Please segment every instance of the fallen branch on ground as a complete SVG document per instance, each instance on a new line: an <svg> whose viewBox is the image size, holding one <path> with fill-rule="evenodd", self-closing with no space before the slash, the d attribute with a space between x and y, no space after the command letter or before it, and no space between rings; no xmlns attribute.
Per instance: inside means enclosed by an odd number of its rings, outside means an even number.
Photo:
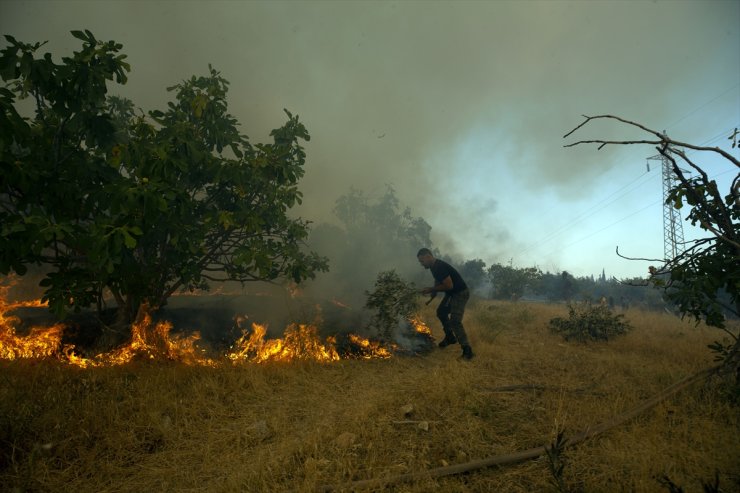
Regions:
<svg viewBox="0 0 740 493"><path fill-rule="evenodd" d="M354 491L359 489L384 487L395 484L464 473L478 469L499 465L513 464L538 457L546 453L546 445L526 450L448 466L383 478L378 478L355 481L342 486L336 485L325 485L320 487L318 491L328 492L337 490ZM566 439L564 447L572 446L609 430L635 417L701 379L719 370L720 367L714 367L700 371L674 384L632 409L615 417L608 421L594 427L590 427L575 435Z"/></svg>

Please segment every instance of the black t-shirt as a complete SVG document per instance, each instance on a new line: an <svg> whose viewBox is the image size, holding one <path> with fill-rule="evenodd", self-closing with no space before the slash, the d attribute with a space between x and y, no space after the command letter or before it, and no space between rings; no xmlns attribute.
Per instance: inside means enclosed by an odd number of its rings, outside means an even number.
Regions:
<svg viewBox="0 0 740 493"><path fill-rule="evenodd" d="M437 284L441 284L443 280L449 276L451 278L453 285L452 289L443 293L456 293L467 289L467 286L463 279L457 270L449 264L439 259L435 259L434 263L430 268L433 276Z"/></svg>

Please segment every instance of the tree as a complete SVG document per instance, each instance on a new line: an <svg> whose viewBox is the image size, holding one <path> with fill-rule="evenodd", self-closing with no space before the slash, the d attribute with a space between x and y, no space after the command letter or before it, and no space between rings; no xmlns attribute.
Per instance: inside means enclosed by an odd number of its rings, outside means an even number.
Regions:
<svg viewBox="0 0 740 493"><path fill-rule="evenodd" d="M175 95L166 110L136 114L133 102L108 96L107 81L125 82L129 67L118 43L97 41L89 31L72 31L83 47L57 65L48 52L38 59L36 53L42 44L24 44L7 35L8 46L0 52L0 74L8 86L0 90L0 164L3 172L0 193L0 272L23 274L29 264L43 264L51 268L42 283L51 308L59 314L96 304L102 307L104 290L109 290L115 298L122 321L132 321L142 303L156 309L178 290L208 289L209 282L271 280L286 276L298 282L326 269L326 260L302 247L309 230L307 221L289 218L288 210L302 199L296 184L304 172L305 153L299 142L310 138L299 118L287 112L287 123L271 132L272 143L254 144L238 132L236 119L227 112L228 82L210 66L208 76L194 77L168 88ZM29 96L35 103L35 117L23 118L15 106Z"/></svg>
<svg viewBox="0 0 740 493"><path fill-rule="evenodd" d="M496 299L517 300L522 297L526 289L534 285L541 276L540 270L536 267L522 268L514 268L510 266L506 266L496 263L489 268L488 272L493 288L492 296Z"/></svg>
<svg viewBox="0 0 740 493"><path fill-rule="evenodd" d="M414 317L418 311L419 306L418 297L418 291L413 283L409 283L401 279L395 270L379 272L372 292L366 291L367 300L365 307L374 312L371 324L385 341L390 341L393 335L393 331L398 325L400 321L407 321Z"/></svg>
<svg viewBox="0 0 740 493"><path fill-rule="evenodd" d="M479 259L465 261L460 267L459 271L466 283L473 292L484 287L487 283L486 265L484 261Z"/></svg>
<svg viewBox="0 0 740 493"><path fill-rule="evenodd" d="M371 197L354 187L335 201L334 213L340 224L321 224L312 230L310 237L310 246L327 254L331 263L331 273L318 279L314 286L322 291L323 295L329 294L341 297L344 301L357 304L364 303L365 291L373 283L380 272L393 270L401 277L420 281L424 274L415 257L419 247L431 247L430 233L432 228L423 218L414 216L408 206L403 208L392 186L387 186L384 193L377 197Z"/></svg>
<svg viewBox="0 0 740 493"><path fill-rule="evenodd" d="M740 317L740 223L740 174L736 175L724 197L715 180L710 179L706 172L688 156L687 150L718 155L739 169L740 161L719 147L704 147L674 140L641 124L610 115L584 116L586 120L563 137L568 136L595 119L610 119L637 128L656 138L645 140L583 140L566 145L566 147L589 143L599 144L599 150L607 145L649 144L655 146L658 152L668 160L678 181L668 194L667 203L680 210L686 203L690 208L686 219L708 233L705 237L689 242L684 252L671 259L660 259L661 265L650 267L650 282L664 289L667 299L676 304L682 315L705 321L708 325L725 329L733 340L732 344L724 349L725 361L734 364L740 382L740 334L735 334L726 329L726 311ZM680 166L679 162L688 166L698 174L694 177L688 176ZM728 298L730 302L723 302L723 295ZM736 138L737 130L729 139Z"/></svg>
<svg viewBox="0 0 740 493"><path fill-rule="evenodd" d="M358 234L365 237L365 241L373 241L368 246L380 246L389 241L398 241L416 245L431 245L430 237L431 227L422 217L414 217L408 207L402 209L399 201L392 186L387 185L385 192L379 199L372 200L361 191L353 188L346 194L337 199L334 209L335 214L350 235Z"/></svg>

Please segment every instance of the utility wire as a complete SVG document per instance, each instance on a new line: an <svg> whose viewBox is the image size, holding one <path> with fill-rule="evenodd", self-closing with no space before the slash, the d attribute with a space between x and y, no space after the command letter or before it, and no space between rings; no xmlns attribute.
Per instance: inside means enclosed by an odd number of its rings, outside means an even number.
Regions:
<svg viewBox="0 0 740 493"><path fill-rule="evenodd" d="M734 89L738 88L740 85L740 83L737 83L730 87L720 94L696 108L686 114L666 127L666 129L674 127L674 126L708 105L712 103L728 93Z"/></svg>
<svg viewBox="0 0 740 493"><path fill-rule="evenodd" d="M617 193L631 185L648 173L646 171L635 179L610 194L583 212L577 215L574 219L553 231L540 240L522 250L520 254L527 252L533 248L549 241L560 234L571 226L576 224L591 216L614 202L612 201L602 207L598 206ZM726 94L740 86L740 83L736 83L718 95L695 108L666 127L666 129L673 127L690 116L726 95ZM723 137L733 131L733 128L723 131L699 145L706 146ZM609 167L596 176L596 180L600 178L614 167ZM635 187L635 189L630 190L619 196L621 197L640 187ZM691 150L685 154L689 155L699 151ZM639 186L643 186L644 182Z"/></svg>
<svg viewBox="0 0 740 493"><path fill-rule="evenodd" d="M585 240L614 226L653 206L662 202L662 199L659 199L624 217L590 234L575 241L564 246L563 249L566 249L573 245Z"/></svg>
<svg viewBox="0 0 740 493"><path fill-rule="evenodd" d="M520 254L526 253L535 247L539 247L553 239L572 227L597 213L616 202L623 197L641 187L653 179L658 174L652 174L645 180L609 201L605 203L611 197L635 183L639 180L646 176L649 173L646 171L633 180L603 199L576 216L569 222L563 225L536 242L523 249Z"/></svg>
<svg viewBox="0 0 740 493"><path fill-rule="evenodd" d="M648 173L644 172L633 180L624 185L581 213L577 215L574 219L553 231L541 239L520 251L520 255L528 252L547 243L579 223L599 212L608 206L630 193L645 185L652 178L659 175L657 173L633 188L626 191L607 203L603 204L606 200L638 181ZM662 202L662 198L660 200L642 208L635 212L587 236L565 246L565 248L591 237L627 219L657 203ZM703 143L698 145L704 146L728 134L733 129L728 129L710 138ZM712 179L734 170L730 169L714 175L710 178Z"/></svg>
<svg viewBox="0 0 740 493"><path fill-rule="evenodd" d="M660 199L647 205L617 220L618 221L613 222L599 230L568 244L562 248L565 249L571 246L589 238L624 221L645 210L659 203L662 203L662 199ZM712 175L709 179L713 179L717 177L736 170L729 169L722 172Z"/></svg>
<svg viewBox="0 0 740 493"><path fill-rule="evenodd" d="M626 191L614 199L602 206L601 205L611 197L632 185L648 173L647 170L633 180L624 185L581 213L577 215L574 219L555 230L536 242L524 248L519 254L521 255L550 241L572 227L605 208L624 196L647 183L650 179L644 181L640 184L632 189ZM716 96L695 108L670 124L666 128L671 128L710 104L716 101L738 87L740 83L736 83ZM566 246L570 246L613 226L614 225L662 201L661 199L615 222L588 236ZM703 142L700 146L706 146L712 143L733 131L733 128L723 131ZM614 167L609 167L596 177L598 179ZM727 170L712 177L719 176L733 170ZM685 154L689 155L699 151L691 150ZM657 176L657 173L650 176Z"/></svg>

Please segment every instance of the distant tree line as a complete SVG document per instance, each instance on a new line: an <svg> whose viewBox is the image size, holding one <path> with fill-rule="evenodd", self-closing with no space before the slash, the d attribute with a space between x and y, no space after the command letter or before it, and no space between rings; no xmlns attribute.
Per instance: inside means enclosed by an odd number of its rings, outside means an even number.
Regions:
<svg viewBox="0 0 740 493"><path fill-rule="evenodd" d="M576 277L566 271L556 272L544 272L537 267L518 267L496 263L487 268L485 262L479 259L458 262L460 271L473 292L482 298L516 301L522 299L555 302L565 302L573 300L589 300L608 303L612 307L627 308L631 306L639 306L649 308L662 308L666 306L660 291L645 285L644 279L637 278L620 280L614 277L607 277L604 272L596 278L592 276Z"/></svg>
<svg viewBox="0 0 740 493"><path fill-rule="evenodd" d="M436 256L456 266L474 294L481 298L514 301L522 299L552 302L564 302L582 300L603 301L612 307L625 309L631 306L656 309L667 307L660 290L646 286L645 279L627 279L607 278L604 271L596 279L592 276L576 277L566 271L556 272L544 272L537 267L517 267L496 262L489 266L481 259L469 259L461 262L436 249L431 239L431 227L424 218L413 215L410 209L402 205L393 188L388 185L381 195L370 195L354 187L335 201L334 214L337 221L317 224L310 232L309 247L329 257L330 271L319 276L313 283L325 296L336 296L345 301L355 303L362 301L366 289L371 286L379 271L393 270L409 281L421 284L429 280L429 274L419 267L414 260L415 253L422 245L431 248Z"/></svg>

